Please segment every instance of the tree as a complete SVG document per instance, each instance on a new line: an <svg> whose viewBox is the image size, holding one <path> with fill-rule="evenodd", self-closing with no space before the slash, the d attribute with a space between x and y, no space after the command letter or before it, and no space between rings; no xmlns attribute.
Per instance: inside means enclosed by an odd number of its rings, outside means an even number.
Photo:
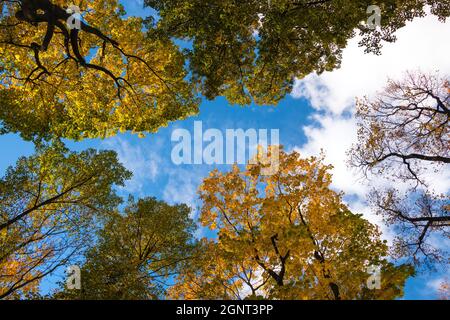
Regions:
<svg viewBox="0 0 450 320"><path fill-rule="evenodd" d="M235 165L231 172L221 173L215 170L204 180L199 192L203 202L200 219L203 225L216 232L217 236L215 240L202 239L197 251L204 253L201 258L188 261L171 291L171 297L191 299L253 299L261 297L275 299L392 299L401 295L405 279L413 273L413 269L407 265L394 266L385 259L388 247L381 239L378 228L357 214L353 214L342 202L341 195L329 189L331 181L330 167L323 164L321 159L316 158L302 159L297 152L287 153L281 150L279 160L280 170L273 175L261 175L261 169L267 165L262 164L248 165L244 172ZM381 270L381 290L369 290L366 284L369 277L368 270L369 266L379 266Z"/></svg>
<svg viewBox="0 0 450 320"><path fill-rule="evenodd" d="M171 121L185 118L198 112L197 88L209 99L224 95L230 102L244 105L254 101L259 104L275 104L291 90L295 77L301 78L312 72L321 72L339 67L342 50L357 28L363 35L362 44L370 51L379 52L381 40L395 41L394 32L414 17L423 15L425 5L431 5L431 12L444 20L450 13L450 4L434 0L408 1L385 0L379 3L383 16L382 29L372 30L360 22L369 19L367 9L372 3L368 0L351 1L339 0L305 1L272 0L268 1L252 0L241 1L221 0L146 0L146 4L157 10L158 24L154 25L155 18L124 17L125 12L117 0L94 0L80 3L80 8L74 7L69 0L1 0L0 5L0 110L1 132L18 132L26 139L61 137L75 139L112 136L119 131L131 131L139 133L154 132ZM174 43L174 39L188 40L193 47L182 53Z"/></svg>
<svg viewBox="0 0 450 320"><path fill-rule="evenodd" d="M10 167L0 182L0 298L17 298L33 292L42 278L77 258L92 241L92 233L107 213L113 210L122 200L114 192L114 185L123 185L124 180L129 178L130 174L117 160L116 153L109 151L98 152L91 149L80 153L70 152L60 144L49 146L40 146L36 154L30 157L19 159L15 167Z"/></svg>
<svg viewBox="0 0 450 320"><path fill-rule="evenodd" d="M186 259L190 259L194 242L193 237L195 225L190 216L190 209L185 205L177 205L171 206L154 198L146 198L135 201L131 198L123 215L117 212L111 215L109 220L99 234L97 244L86 254L86 261L81 270L82 290L65 290L55 295L56 298L95 299L155 299L163 296L168 280L179 271L179 264Z"/></svg>
<svg viewBox="0 0 450 320"><path fill-rule="evenodd" d="M351 1L345 0L244 0L240 1L226 0L146 0L145 3L157 11L158 19L156 30L152 29L149 33L192 41L192 46L186 49L193 80L199 87L206 98L213 99L218 96L225 96L229 102L239 104L249 104L252 100L258 104L275 104L291 91L295 78L301 78L313 72L330 71L340 66L342 49L346 46L348 40L354 36L357 29L363 37L361 43L368 52L374 52L379 54L382 40L391 42L395 40L395 31L403 26L415 17L423 16L425 6L430 5L432 13L438 16L443 20L450 15L450 3L436 0L407 1L385 0L376 2L382 13L381 27L374 30L365 23L374 12L366 13L374 1L366 0Z"/></svg>
<svg viewBox="0 0 450 320"><path fill-rule="evenodd" d="M79 8L70 5L73 1L59 0L1 0L0 5L0 71L0 116L3 132L20 132L25 139L54 136L75 139L90 137L109 137L118 131L153 132L173 121L195 114L198 110L198 102L194 95L192 86L185 80L184 59L170 39L161 37L154 39L147 38L143 19L134 17L124 18L125 12L117 0L82 1ZM77 16L79 9L84 17Z"/></svg>
<svg viewBox="0 0 450 320"><path fill-rule="evenodd" d="M366 98L357 102L357 118L359 122L358 141L349 152L351 165L360 169L366 177L379 176L386 176L394 180L411 181L413 185L405 194L394 188L383 191L379 190L372 193L370 199L379 214L384 216L389 224L395 225L399 235L397 242L397 253L401 256L412 256L417 263L423 257L430 262L438 260L445 254L430 244L430 234L440 235L447 237L450 224L450 204L448 195L435 194L429 187L424 176L431 171L446 170L450 163L450 90L448 77L441 77L437 74L408 73L403 81L390 80L385 90L371 100Z"/></svg>

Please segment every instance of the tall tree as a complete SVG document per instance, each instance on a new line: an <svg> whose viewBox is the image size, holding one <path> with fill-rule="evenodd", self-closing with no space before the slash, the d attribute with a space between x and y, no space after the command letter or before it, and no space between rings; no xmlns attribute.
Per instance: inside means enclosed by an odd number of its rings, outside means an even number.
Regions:
<svg viewBox="0 0 450 320"><path fill-rule="evenodd" d="M350 164L362 170L366 177L377 176L385 176L395 180L412 182L412 188L405 193L395 189L374 191L370 198L377 212L385 217L387 222L396 226L399 233L397 244L399 255L412 256L418 263L423 257L430 262L445 256L444 252L431 245L432 239L431 234L447 237L450 224L450 199L448 195L435 194L428 186L425 178L426 174L435 170L439 171L448 170L450 162L450 88L448 77L441 77L437 74L408 73L403 81L390 81L384 91L372 99L360 99L357 104L357 117L359 122L358 141L350 151Z"/></svg>
<svg viewBox="0 0 450 320"><path fill-rule="evenodd" d="M98 152L92 149L79 153L70 152L59 144L48 147L40 147L34 156L19 159L15 167L10 167L5 175L0 181L0 298L17 298L34 291L41 279L63 265L67 264L81 254L91 241L93 232L107 212L112 211L121 201L114 191L114 185L122 185L125 179L129 178L130 174L118 161L115 153L108 151Z"/></svg>
<svg viewBox="0 0 450 320"><path fill-rule="evenodd" d="M450 5L449 1L423 0L384 0L375 2L370 0L240 0L146 0L145 3L156 10L158 15L157 30L164 37L168 35L178 38L192 41L192 46L186 50L193 79L207 98L212 99L218 96L225 96L231 103L248 104L253 100L258 104L275 104L290 92L295 78L301 78L313 72L330 71L340 66L342 50L358 30L363 36L361 43L368 51L380 53L381 41L395 41L395 31L404 26L406 22L424 14L424 8L429 4L432 13L444 19L450 15ZM372 15L378 13L370 8L374 3L381 9L381 28L374 29L365 22L374 23Z"/></svg>
<svg viewBox="0 0 450 320"><path fill-rule="evenodd" d="M297 152L287 153L281 151L279 159L280 170L275 175L261 175L264 164L248 165L244 172L236 166L230 172L222 173L214 171L204 180L199 192L203 203L200 217L202 224L218 234L215 240L203 239L198 249L203 255L199 258L188 261L176 284L171 290L172 297L191 299L209 299L214 298L237 299L262 297L273 299L389 299L401 296L405 279L414 272L409 265L394 266L385 259L388 247L381 239L378 228L357 214L353 214L342 202L341 195L329 189L331 181L330 166L325 166L319 158L302 159ZM369 266L379 266L381 270L381 290L368 290Z"/></svg>
<svg viewBox="0 0 450 320"><path fill-rule="evenodd" d="M171 206L154 198L144 198L137 201L131 199L123 214L117 213L111 215L109 221L100 232L96 246L89 251L86 256L86 261L81 270L81 290L66 290L55 295L56 298L95 299L154 299L163 297L166 288L171 277L178 273L180 262L191 258L194 241L192 236L196 226L190 217L190 209L185 205L177 205Z"/></svg>
<svg viewBox="0 0 450 320"><path fill-rule="evenodd" d="M192 86L185 81L184 58L169 38L150 39L146 37L144 20L136 17L124 18L125 12L117 0L101 0L81 1L78 9L68 0L1 0L0 5L0 117L3 132L20 132L24 138L55 136L76 139L88 137L107 137L119 131L152 132L174 120L181 119L198 112L198 102L194 95Z"/></svg>

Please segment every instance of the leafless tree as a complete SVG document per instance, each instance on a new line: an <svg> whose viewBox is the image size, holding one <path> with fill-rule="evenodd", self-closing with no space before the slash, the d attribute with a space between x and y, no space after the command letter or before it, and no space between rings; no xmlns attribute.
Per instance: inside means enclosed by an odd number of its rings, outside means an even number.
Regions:
<svg viewBox="0 0 450 320"><path fill-rule="evenodd" d="M394 225L399 234L396 242L398 254L411 256L417 262L423 257L430 262L442 259L442 251L432 245L433 236L449 237L448 228L450 224L450 204L448 194L436 194L431 190L426 178L427 173L445 172L449 170L450 158L450 88L448 76L441 77L437 74L410 73L401 81L389 81L387 87L373 99L366 98L357 101L357 118L359 122L358 141L349 152L349 164L359 169L369 179L374 176L383 176L394 181L413 182L410 190L404 194L393 188L386 190L376 190L371 194L370 199L378 214L384 216L389 224Z"/></svg>

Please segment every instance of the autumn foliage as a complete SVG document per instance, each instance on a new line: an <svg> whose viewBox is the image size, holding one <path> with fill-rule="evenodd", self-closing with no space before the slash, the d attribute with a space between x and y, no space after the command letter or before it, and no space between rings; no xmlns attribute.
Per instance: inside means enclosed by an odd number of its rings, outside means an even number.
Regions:
<svg viewBox="0 0 450 320"><path fill-rule="evenodd" d="M230 172L222 173L214 170L204 181L199 191L203 204L201 209L200 222L218 235L215 240L202 239L198 251L199 258L188 261L176 284L171 290L171 295L177 298L196 299L242 299L246 298L295 299L390 299L401 296L405 279L413 272L408 265L395 266L386 260L387 244L381 240L378 228L357 214L352 213L342 201L342 195L330 189L331 178L330 167L323 164L320 158L303 159L297 152L288 153L280 151L280 170L277 174L269 176L260 175L263 164L249 165L243 172L235 165ZM367 268L373 265L380 266L382 271L381 289L372 291L367 288Z"/></svg>
<svg viewBox="0 0 450 320"><path fill-rule="evenodd" d="M382 54L382 42L394 42L396 31L428 11L444 22L450 14L450 1L427 0L378 0L377 4L383 12L383 24L372 30L367 24L367 8L373 0L239 0L144 0L143 5L153 10L150 17L128 16L119 0L78 0L75 7L72 0L0 0L0 134L17 135L35 145L35 153L17 160L0 179L0 299L299 299L357 300L402 298L406 279L419 270L422 263L448 262L448 253L436 247L437 239L448 239L450 222L448 194L434 192L427 181L428 167L447 170L450 159L450 88L448 75L410 73L401 81L391 81L377 96L357 99L358 141L349 152L349 165L360 169L363 178L388 177L392 186L373 190L368 199L374 211L395 231L394 246L389 247L379 227L347 206L345 195L332 187L331 167L320 157L305 157L294 150L289 152L274 144L246 166L235 165L223 171L213 170L204 178L197 193L201 202L197 211L184 204L172 204L149 196L131 197L125 205L121 187L132 176L113 151L89 149L75 153L63 144L63 140L104 139L126 131L144 138L175 122L198 114L201 101L223 97L228 103L240 105L276 105L292 91L295 80L339 68L347 41L359 35L363 52ZM81 267L82 290L68 290L64 283L50 292L41 293L40 286L46 277L59 273L74 262ZM379 270L379 286L372 288L369 284L374 269ZM406 191L395 188L398 181L412 183ZM442 296L448 296L448 282L441 287ZM276 166L260 160L277 158ZM69 23L76 13L76 24Z"/></svg>
<svg viewBox="0 0 450 320"><path fill-rule="evenodd" d="M79 8L83 14L81 29L70 29L66 23L71 15L65 11L73 1L26 0L22 1L1 1L1 8L8 13L1 18L0 49L0 100L3 106L0 112L5 131L20 132L25 139L54 136L75 139L91 137L108 137L120 131L153 132L172 121L184 118L197 112L197 102L191 85L185 81L184 59L176 46L167 38L149 39L143 29L145 25L142 18L132 17L125 18L122 6L115 0L86 1Z"/></svg>

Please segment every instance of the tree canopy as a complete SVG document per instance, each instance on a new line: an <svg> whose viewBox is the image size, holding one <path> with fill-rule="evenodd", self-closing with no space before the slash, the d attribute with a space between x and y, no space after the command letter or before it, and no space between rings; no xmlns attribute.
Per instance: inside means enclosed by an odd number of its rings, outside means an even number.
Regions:
<svg viewBox="0 0 450 320"><path fill-rule="evenodd" d="M239 104L249 104L252 100L258 104L275 104L291 91L295 78L302 78L313 72L330 71L340 66L342 51L349 39L359 32L362 36L361 44L369 52L380 53L382 41L394 42L396 30L404 26L406 22L424 14L425 6L430 5L432 13L444 19L450 15L450 3L436 0L385 0L374 3L370 0L240 0L145 0L146 4L157 11L158 17L156 32L163 35L191 41L192 45L185 50L192 73L192 79L206 98L212 99L218 96L225 96L229 102ZM368 8L375 4L381 9L381 27L373 31L366 23L373 12L367 13Z"/></svg>
<svg viewBox="0 0 450 320"><path fill-rule="evenodd" d="M148 39L144 30L145 24L142 18L134 17L124 18L125 12L117 0L82 1L79 9L83 16L78 29L67 24L72 14L66 11L73 1L59 0L22 0L18 1L1 1L0 32L0 117L4 132L20 132L24 138L56 136L74 139L89 137L108 137L119 131L154 132L171 122L198 113L198 103L191 86L185 79L184 58L169 38Z"/></svg>
<svg viewBox="0 0 450 320"><path fill-rule="evenodd" d="M131 198L125 206L116 191L132 175L118 160L115 152L92 150L72 152L62 144L63 139L107 138L119 132L154 133L171 122L197 114L201 100L224 97L232 104L277 105L292 89L296 79L338 69L348 40L359 34L362 51L381 55L383 42L394 42L396 31L428 9L443 22L450 14L450 1L428 0L380 0L376 4L381 11L381 26L370 27L372 0L144 0L144 5L154 9L155 15L147 18L127 16L119 0L87 0L74 5L68 0L0 0L0 134L17 133L36 144L36 154L20 158L0 180L0 300L35 296L43 278L75 262L81 266L82 290L73 290L63 287L49 298L86 299L394 299L402 296L405 280L415 272L413 265L394 261L388 257L412 257L414 261L441 261L449 254L437 248L435 235L449 237L449 194L436 194L426 182L428 166L446 170L450 161L450 88L448 76L409 73L403 81L389 81L387 88L375 97L357 100L358 141L350 151L350 164L360 169L366 177L385 176L394 181L414 182L404 193L395 188L374 190L369 198L377 213L399 233L391 252L378 227L347 207L342 194L332 189L331 168L319 157L303 158L295 151L288 153L274 145L257 160L277 157L278 163L251 162L244 168L233 166L229 172L212 171L198 189L202 204L198 217L184 204L172 205L152 197ZM368 288L371 271L380 268L379 289ZM199 238L197 222L208 237Z"/></svg>
<svg viewBox="0 0 450 320"><path fill-rule="evenodd" d="M193 234L196 226L190 216L190 209L185 205L177 205L171 206L154 198L146 198L136 201L131 198L123 213L116 212L109 215L108 221L98 234L97 244L86 253L86 261L81 268L82 290L64 290L56 294L55 298L88 299L157 299L163 297L172 277L179 272L179 265L183 261L191 258L194 243Z"/></svg>
<svg viewBox="0 0 450 320"><path fill-rule="evenodd" d="M41 147L35 155L19 159L15 167L10 167L0 182L0 298L18 297L34 291L42 278L68 263L83 253L83 249L89 247L95 227L107 213L115 209L121 201L113 189L114 185L123 185L125 179L130 178L130 173L117 161L116 154L110 151L97 152L91 149L78 153L70 152L59 144L48 147Z"/></svg>
<svg viewBox="0 0 450 320"><path fill-rule="evenodd" d="M273 176L261 175L262 164L250 165L242 172L236 165L230 172L222 173L214 171L204 180L199 192L203 202L200 219L201 223L218 234L216 240L203 239L198 250L203 253L200 258L189 260L171 291L172 297L190 299L254 299L260 297L272 299L389 299L401 296L405 279L413 273L413 269L407 265L395 266L386 260L387 245L380 237L378 227L370 223L360 215L352 213L343 203L340 195L329 188L331 182L330 167L323 164L320 158L301 159L297 152L287 153L280 151L280 171ZM368 271L369 266L379 266L381 270L381 290L371 290L367 287Z"/></svg>
<svg viewBox="0 0 450 320"><path fill-rule="evenodd" d="M246 105L253 101L259 104L276 104L291 91L295 78L301 78L313 72L330 71L340 66L342 48L359 31L362 35L361 44L370 52L380 53L381 41L394 41L396 30L415 17L423 15L425 6L430 6L432 13L444 20L450 13L450 3L435 0L409 1L385 0L378 3L382 13L381 29L371 30L365 22L370 18L367 8L373 3L368 0L351 1L339 0L305 1L271 0L266 1L196 0L148 0L144 3L156 10L155 16L145 19L125 16L124 10L117 0L93 0L80 2L80 8L71 7L72 2L67 0L2 0L0 4L0 108L1 133L18 132L26 139L60 137L78 140L88 137L108 137L120 131L130 131L142 134L153 132L173 121L186 118L198 112L198 93L209 99L224 95L231 103ZM175 44L180 40L188 41L183 50ZM82 16L78 26L72 22Z"/></svg>

